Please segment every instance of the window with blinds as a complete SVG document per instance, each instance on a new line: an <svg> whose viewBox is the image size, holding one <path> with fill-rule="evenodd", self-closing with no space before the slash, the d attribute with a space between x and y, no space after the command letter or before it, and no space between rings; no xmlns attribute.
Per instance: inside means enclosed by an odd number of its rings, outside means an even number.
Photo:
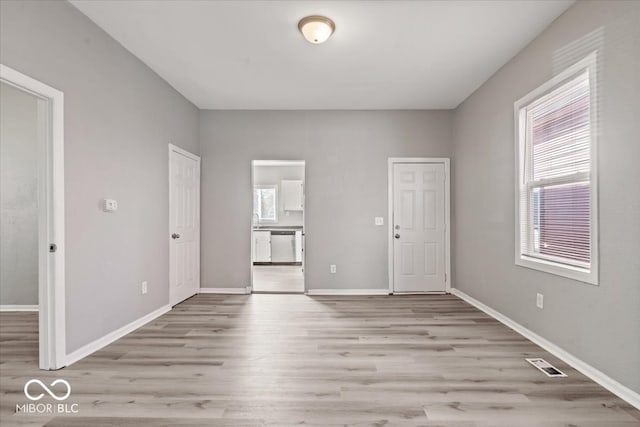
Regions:
<svg viewBox="0 0 640 427"><path fill-rule="evenodd" d="M593 91L595 74L594 58L587 58L516 103L516 111L518 135L518 183L519 203L516 222L519 229L516 251L516 263L592 283L597 283L595 224L596 195L594 177L594 125L593 121L595 104Z"/></svg>
<svg viewBox="0 0 640 427"><path fill-rule="evenodd" d="M259 225L264 222L277 222L278 201L277 196L277 186L267 185L255 186L253 194L253 204L254 208L253 221L255 225Z"/></svg>

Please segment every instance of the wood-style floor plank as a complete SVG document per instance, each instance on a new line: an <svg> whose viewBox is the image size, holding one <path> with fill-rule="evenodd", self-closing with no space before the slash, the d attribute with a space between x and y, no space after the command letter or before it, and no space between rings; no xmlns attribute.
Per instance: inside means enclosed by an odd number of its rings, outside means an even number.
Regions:
<svg viewBox="0 0 640 427"><path fill-rule="evenodd" d="M291 426L295 425L316 426L537 427L640 427L640 412L521 336L454 296L341 297L265 294L244 296L203 294L187 300L168 313L79 362L60 371L50 372L37 370L37 313L0 313L0 424L22 426ZM69 381L73 391L66 403L78 403L78 414L39 416L15 413L16 404L28 403L23 392L24 383L34 377L48 384L58 377ZM525 357L543 357L568 374L568 378L548 378L524 361ZM47 395L41 402L55 402Z"/></svg>
<svg viewBox="0 0 640 427"><path fill-rule="evenodd" d="M258 292L289 293L304 293L304 275L301 265L253 265L253 291Z"/></svg>

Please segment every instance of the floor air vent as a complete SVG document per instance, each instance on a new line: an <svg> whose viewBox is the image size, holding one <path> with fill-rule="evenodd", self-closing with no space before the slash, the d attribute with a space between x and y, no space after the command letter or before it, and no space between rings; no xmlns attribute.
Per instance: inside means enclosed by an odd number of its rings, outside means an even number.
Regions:
<svg viewBox="0 0 640 427"><path fill-rule="evenodd" d="M527 358L525 360L538 369L544 373L549 377L567 377L567 375L562 372L543 359L539 358Z"/></svg>

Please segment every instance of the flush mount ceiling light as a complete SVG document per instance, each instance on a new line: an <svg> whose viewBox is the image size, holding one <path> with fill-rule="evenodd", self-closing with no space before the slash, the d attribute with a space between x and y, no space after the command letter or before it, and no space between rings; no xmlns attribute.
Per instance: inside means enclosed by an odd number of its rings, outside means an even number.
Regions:
<svg viewBox="0 0 640 427"><path fill-rule="evenodd" d="M325 42L332 34L335 30L335 23L329 18L322 16L307 16L299 21L298 28L306 40L314 44L319 44Z"/></svg>

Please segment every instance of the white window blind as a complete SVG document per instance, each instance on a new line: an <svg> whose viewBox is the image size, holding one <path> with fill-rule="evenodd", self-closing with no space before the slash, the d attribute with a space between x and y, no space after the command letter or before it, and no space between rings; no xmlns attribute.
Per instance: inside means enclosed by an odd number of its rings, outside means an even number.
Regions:
<svg viewBox="0 0 640 427"><path fill-rule="evenodd" d="M592 150L592 87L589 67L583 67L580 71L549 88L541 88L539 96L531 96L524 102L516 105L519 130L519 184L519 244L517 248L517 259L538 262L545 266L551 265L555 268L566 268L587 273L592 271L594 237L592 224L594 207L592 180L593 155Z"/></svg>

